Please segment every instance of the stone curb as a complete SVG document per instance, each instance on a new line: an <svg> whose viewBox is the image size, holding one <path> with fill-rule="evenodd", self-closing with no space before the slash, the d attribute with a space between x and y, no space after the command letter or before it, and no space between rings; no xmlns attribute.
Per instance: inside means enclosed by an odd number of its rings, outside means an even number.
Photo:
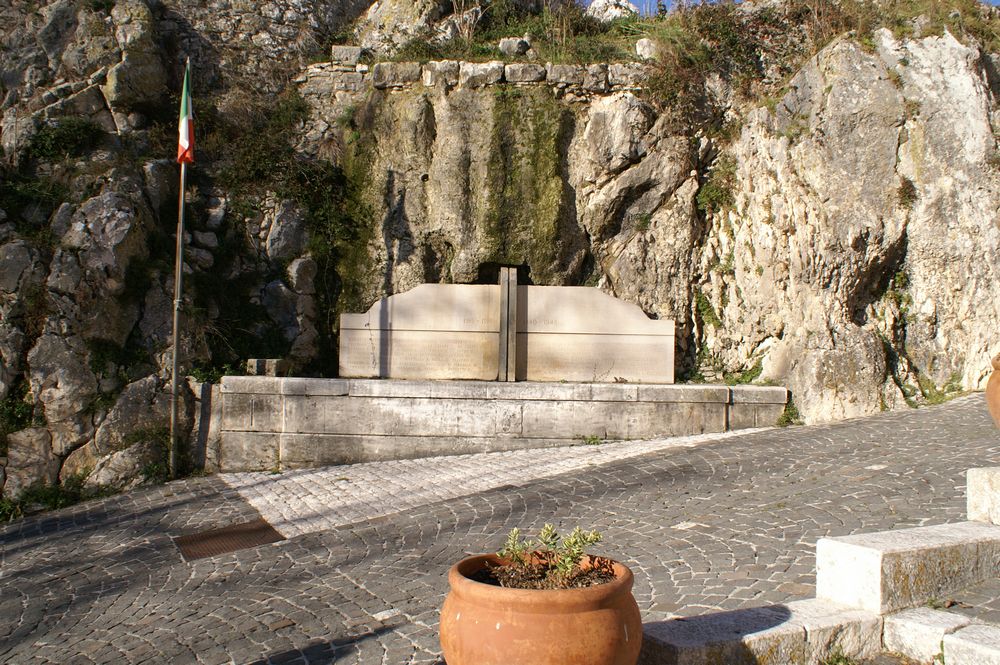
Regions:
<svg viewBox="0 0 1000 665"><path fill-rule="evenodd" d="M644 628L644 642L639 665L711 665L717 663L738 664L751 663L759 665L800 664L817 665L836 652L853 658L869 658L881 652L882 617L877 614L838 606L819 600L811 599L784 604L681 618L647 624Z"/></svg>
<svg viewBox="0 0 1000 665"><path fill-rule="evenodd" d="M1000 665L1000 627L982 624L968 626L944 637L943 642L943 650L944 662L948 665Z"/></svg>
<svg viewBox="0 0 1000 665"><path fill-rule="evenodd" d="M927 608L917 608L886 616L884 621L883 640L884 647L888 650L922 662L930 663L942 653L945 637L971 624L971 619L951 613Z"/></svg>

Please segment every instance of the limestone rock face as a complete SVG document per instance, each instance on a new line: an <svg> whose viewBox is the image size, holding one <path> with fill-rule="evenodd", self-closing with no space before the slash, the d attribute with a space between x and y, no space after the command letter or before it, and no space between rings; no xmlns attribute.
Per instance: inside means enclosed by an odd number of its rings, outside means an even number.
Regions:
<svg viewBox="0 0 1000 665"><path fill-rule="evenodd" d="M359 132L378 138L362 147L371 167L362 174L366 205L375 212L368 249L370 261L358 276L365 302L430 281L474 282L489 264L525 264L535 284L594 283L658 316L677 320L679 374L755 372L762 379L790 385L804 420L816 422L856 416L901 406L924 390L939 390L949 383L973 389L984 384L999 318L995 284L997 173L990 161L995 152L996 101L985 58L950 35L899 42L883 30L875 54L846 39L834 42L802 67L775 108L734 108L744 127L731 146L687 136L630 92L594 92L582 103L564 91L584 88L591 71L581 66L551 65L546 77L556 96L520 84L498 94L460 83L456 87L409 84L368 98ZM336 105L316 110L328 128L334 125Z"/></svg>
<svg viewBox="0 0 1000 665"><path fill-rule="evenodd" d="M64 479L73 475L83 475L87 486L109 485L120 489L139 476L138 472L147 464L164 460L167 453L164 449L169 423L170 383L152 374L126 386L98 428L92 439L69 454L62 466L60 477ZM194 400L185 382L179 388L179 431L189 431L193 421Z"/></svg>
<svg viewBox="0 0 1000 665"><path fill-rule="evenodd" d="M586 11L587 15L595 18L603 22L609 22L617 19L635 16L639 13L638 7L626 0L593 0L588 7Z"/></svg>
<svg viewBox="0 0 1000 665"><path fill-rule="evenodd" d="M836 43L819 54L790 82L790 91L771 114L762 108L750 114L734 149L737 181L734 213L713 218L718 244L704 261L727 267L709 271L709 299L719 303L721 325L707 334L707 346L727 364L762 362L763 378L788 382L805 417L814 422L861 415L897 405L927 383L938 387L955 380L967 389L982 388L1000 319L995 256L1000 238L996 214L1000 182L987 161L995 147L990 118L996 102L977 52L947 35L900 43L882 30L877 54L866 53L850 41Z"/></svg>
<svg viewBox="0 0 1000 665"><path fill-rule="evenodd" d="M69 228L53 258L48 284L58 316L71 322L72 329L89 338L100 338L123 344L138 316L138 310L118 297L126 288L126 273L131 262L147 257L148 251L146 244L148 211L137 195L128 196L129 183L122 183L119 191L109 191L85 201L72 216Z"/></svg>
<svg viewBox="0 0 1000 665"><path fill-rule="evenodd" d="M148 5L142 0L121 0L115 4L110 15L116 26L115 37L122 54L122 60L109 69L102 90L111 108L133 108L139 105L154 103L161 99L166 88L166 72L162 62L158 45L155 39L155 19Z"/></svg>
<svg viewBox="0 0 1000 665"><path fill-rule="evenodd" d="M143 482L145 473L153 465L159 465L163 470L164 458L161 441L144 440L133 444L122 450L115 451L97 461L96 466L87 476L83 484L86 489L112 489L122 491L132 489Z"/></svg>
<svg viewBox="0 0 1000 665"><path fill-rule="evenodd" d="M315 321L316 313L313 279L315 275L315 263L307 257L295 260L289 267L289 273L294 290L280 280L275 280L264 287L261 299L269 317L278 325L285 340L291 343L289 358L295 364L300 366L315 358L318 351L318 332Z"/></svg>
<svg viewBox="0 0 1000 665"><path fill-rule="evenodd" d="M16 498L32 485L53 483L57 479L59 466L51 452L51 436L45 428L32 428L8 435L8 457L5 469L6 481L3 486L3 497Z"/></svg>
<svg viewBox="0 0 1000 665"><path fill-rule="evenodd" d="M25 324L31 314L28 310L32 304L25 301L39 299L45 276L45 269L39 252L28 243L21 240L15 240L0 246L0 400L5 397L22 369L22 359L25 352L26 337L24 333Z"/></svg>
<svg viewBox="0 0 1000 665"><path fill-rule="evenodd" d="M272 260L287 261L303 252L307 239L303 212L297 202L286 200L279 203L265 214L264 226L267 230L264 244L267 254Z"/></svg>
<svg viewBox="0 0 1000 665"><path fill-rule="evenodd" d="M391 53L407 42L421 35L429 32L433 24L445 15L449 3L438 0L379 0L372 4L359 22L356 31L357 43L365 49L381 53Z"/></svg>
<svg viewBox="0 0 1000 665"><path fill-rule="evenodd" d="M996 261L1000 247L1000 219L997 215L1000 179L995 163L998 120L996 85L990 90L988 64L977 50L962 45L948 33L942 37L899 43L887 32L880 33L880 58L900 72L907 111L898 152L898 173L913 182L917 193L908 217L906 255L903 265L912 302L906 318L905 353L914 366L939 385L954 380L969 389L984 387L1000 323L1000 303L996 297L1000 266Z"/></svg>

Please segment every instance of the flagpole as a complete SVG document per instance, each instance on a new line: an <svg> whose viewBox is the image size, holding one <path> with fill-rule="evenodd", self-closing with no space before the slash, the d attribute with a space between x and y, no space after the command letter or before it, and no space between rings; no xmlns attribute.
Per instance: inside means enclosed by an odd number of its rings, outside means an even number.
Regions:
<svg viewBox="0 0 1000 665"><path fill-rule="evenodd" d="M169 456L170 478L177 478L177 461L178 439L177 433L178 407L177 401L178 395L179 352L180 346L179 333L182 298L183 255L184 243L184 213L185 203L186 169L187 163L182 161L180 165L180 183L175 261L174 298L172 345L172 368L170 416L170 445Z"/></svg>
<svg viewBox="0 0 1000 665"><path fill-rule="evenodd" d="M176 237L173 314L170 426L169 474L172 479L177 477L179 440L178 423L178 410L180 339L180 311L183 298L182 281L183 273L185 196L187 163L193 162L194 139L192 123L193 116L189 86L190 70L190 57L186 63L182 89L177 160L180 164L180 184L178 198L178 219Z"/></svg>

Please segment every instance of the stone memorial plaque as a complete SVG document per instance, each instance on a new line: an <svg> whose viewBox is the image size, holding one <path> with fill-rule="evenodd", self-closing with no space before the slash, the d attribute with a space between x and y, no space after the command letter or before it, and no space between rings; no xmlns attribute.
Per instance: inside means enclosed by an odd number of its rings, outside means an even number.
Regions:
<svg viewBox="0 0 1000 665"><path fill-rule="evenodd" d="M365 314L341 314L340 353L340 376L356 378L437 379L462 379L495 380L498 373L500 325L500 287L488 285L461 285L427 284L379 301Z"/></svg>
<svg viewBox="0 0 1000 665"><path fill-rule="evenodd" d="M518 286L517 380L538 381L556 381L656 383L674 383L674 322L650 319L638 306L617 299L595 288Z"/></svg>
<svg viewBox="0 0 1000 665"><path fill-rule="evenodd" d="M380 301L364 314L341 314L340 353L340 376L358 378L502 380L657 383L673 383L674 322L649 319L638 306L617 299L595 288L517 286L515 269L503 268L499 285L423 285Z"/></svg>

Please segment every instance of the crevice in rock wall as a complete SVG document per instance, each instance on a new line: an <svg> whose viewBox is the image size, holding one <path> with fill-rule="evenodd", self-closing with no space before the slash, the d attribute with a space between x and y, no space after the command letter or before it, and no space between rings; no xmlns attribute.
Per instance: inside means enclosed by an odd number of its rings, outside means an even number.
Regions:
<svg viewBox="0 0 1000 665"><path fill-rule="evenodd" d="M895 297L901 287L899 275L905 266L907 239L904 226L904 230L896 242L889 245L886 249L884 260L868 265L866 270L858 276L856 288L848 294L847 301L853 322L860 327L869 323L869 318L874 314L873 305L889 297Z"/></svg>

